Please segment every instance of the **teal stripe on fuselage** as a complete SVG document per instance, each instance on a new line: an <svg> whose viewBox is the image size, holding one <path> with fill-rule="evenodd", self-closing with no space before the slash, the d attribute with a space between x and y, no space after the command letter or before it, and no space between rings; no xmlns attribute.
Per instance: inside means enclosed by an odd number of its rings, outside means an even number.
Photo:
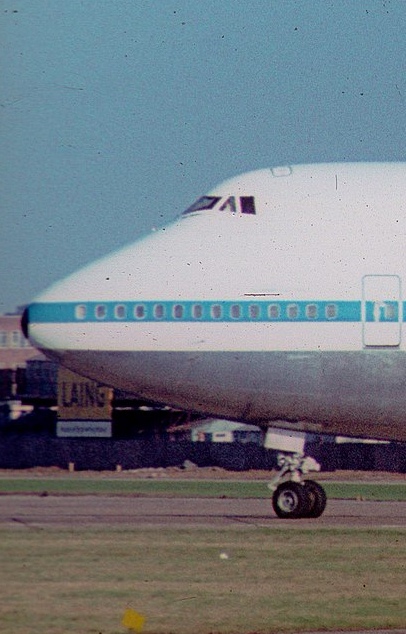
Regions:
<svg viewBox="0 0 406 634"><path fill-rule="evenodd" d="M34 303L29 306L29 323L62 323L139 322L251 322L361 322L361 301L262 301L228 301L156 301L96 302ZM374 321L373 304L371 308L367 306L366 315L367 321ZM397 308L390 313L390 318L381 318L385 321L397 321L398 313Z"/></svg>
<svg viewBox="0 0 406 634"><path fill-rule="evenodd" d="M228 301L190 301L98 302L35 303L29 306L29 319L31 323L141 322L265 322L361 322L361 301L282 301L278 302L258 301L244 301L236 302ZM365 322L399 322L399 304L393 301L376 303L368 301L365 306ZM406 321L406 302L403 308L404 321Z"/></svg>

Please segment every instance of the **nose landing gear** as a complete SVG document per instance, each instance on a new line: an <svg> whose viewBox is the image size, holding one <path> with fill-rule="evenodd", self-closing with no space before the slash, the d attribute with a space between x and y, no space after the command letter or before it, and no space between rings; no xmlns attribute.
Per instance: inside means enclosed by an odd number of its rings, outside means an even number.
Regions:
<svg viewBox="0 0 406 634"><path fill-rule="evenodd" d="M303 476L311 471L320 471L320 466L313 458L304 456L296 453L291 456L280 454L278 458L278 465L281 469L273 480L268 484L268 488L273 491L272 500L272 506L278 517L286 519L309 518L316 518L322 515L325 509L327 500L326 494L322 486L313 480L302 480Z"/></svg>

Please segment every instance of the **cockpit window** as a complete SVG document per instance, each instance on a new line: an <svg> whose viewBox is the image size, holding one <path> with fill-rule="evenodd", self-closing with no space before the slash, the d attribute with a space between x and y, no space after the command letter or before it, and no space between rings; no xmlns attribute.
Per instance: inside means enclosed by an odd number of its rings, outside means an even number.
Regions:
<svg viewBox="0 0 406 634"><path fill-rule="evenodd" d="M254 196L241 196L240 199L241 208L241 212L247 214L256 214L255 200Z"/></svg>
<svg viewBox="0 0 406 634"><path fill-rule="evenodd" d="M200 198L188 208L184 211L182 215L185 215L194 212L213 209L220 199L220 197L208 196L204 196Z"/></svg>
<svg viewBox="0 0 406 634"><path fill-rule="evenodd" d="M218 196L204 196L200 198L187 209L183 212L182 216L201 211L212 210L216 209L220 212L231 212L232 215L240 214L249 215L256 215L256 203L255 196L241 196L229 195L224 197Z"/></svg>

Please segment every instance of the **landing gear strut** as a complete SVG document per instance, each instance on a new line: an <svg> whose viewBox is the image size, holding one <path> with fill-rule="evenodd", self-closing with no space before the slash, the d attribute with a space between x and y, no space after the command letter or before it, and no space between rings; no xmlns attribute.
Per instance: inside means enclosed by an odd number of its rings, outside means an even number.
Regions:
<svg viewBox="0 0 406 634"><path fill-rule="evenodd" d="M322 515L326 506L327 498L323 487L313 480L302 479L309 471L320 471L320 465L312 458L296 453L290 456L283 454L278 454L278 464L280 470L272 481L268 484L268 488L273 492L272 503L275 513L281 518L316 518Z"/></svg>

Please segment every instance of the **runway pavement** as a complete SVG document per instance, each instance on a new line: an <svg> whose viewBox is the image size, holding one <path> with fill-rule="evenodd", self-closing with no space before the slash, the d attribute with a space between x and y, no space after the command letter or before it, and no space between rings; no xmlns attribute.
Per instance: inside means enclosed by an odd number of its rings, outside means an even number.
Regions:
<svg viewBox="0 0 406 634"><path fill-rule="evenodd" d="M159 498L155 497L73 496L5 495L0 497L0 528L20 525L34 528L57 527L89 527L98 528L113 527L138 528L142 527L203 528L218 528L222 527L246 529L256 527L295 529L304 527L315 528L349 527L354 528L406 528L406 502L339 500L329 500L325 512L320 519L281 520L275 516L269 499Z"/></svg>

